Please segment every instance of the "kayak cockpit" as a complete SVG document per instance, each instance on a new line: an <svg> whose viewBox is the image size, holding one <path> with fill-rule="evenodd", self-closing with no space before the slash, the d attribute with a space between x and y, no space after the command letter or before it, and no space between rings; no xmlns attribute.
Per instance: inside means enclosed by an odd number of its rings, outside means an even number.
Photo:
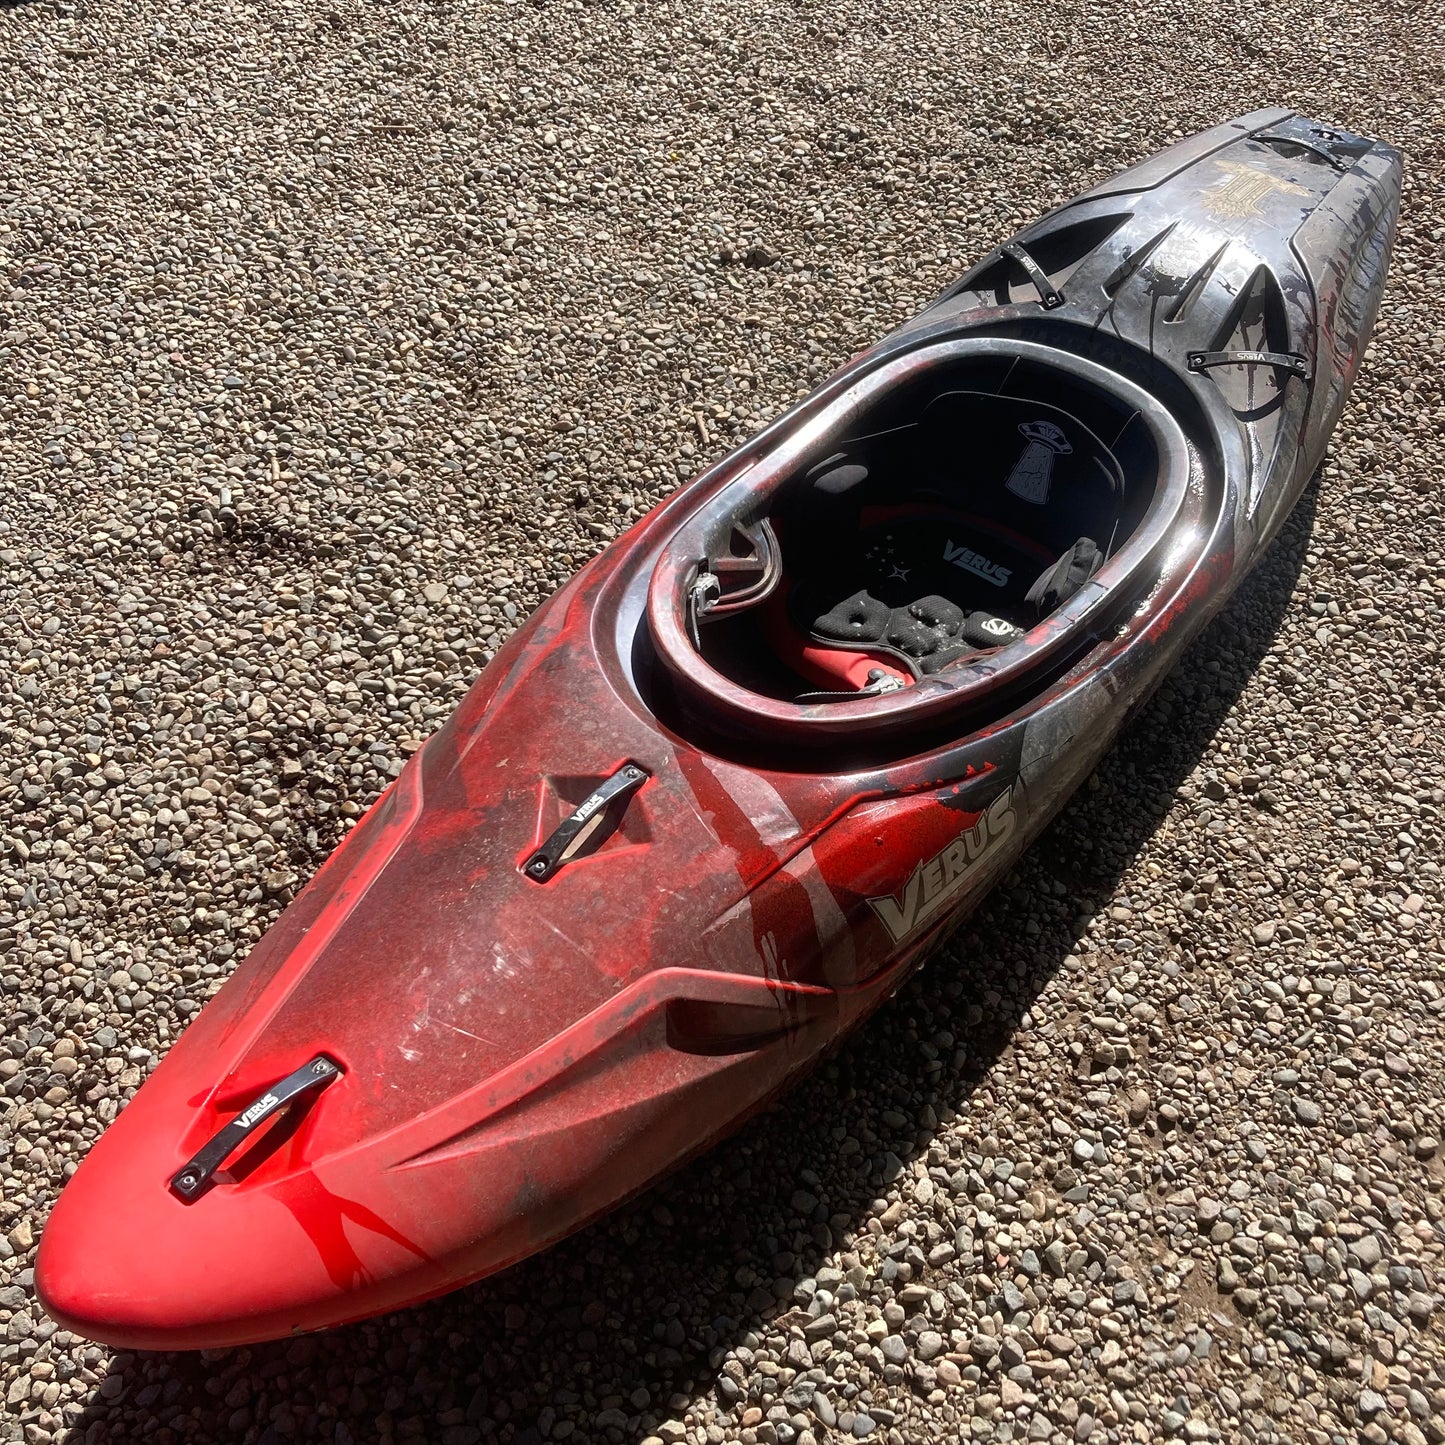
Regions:
<svg viewBox="0 0 1445 1445"><path fill-rule="evenodd" d="M660 657L678 685L709 713L808 733L890 731L930 719L1045 669L1072 651L1112 604L1146 592L1186 494L1190 457L1180 429L1156 399L1116 374L1064 351L1000 337L923 346L866 375L781 439L738 479L714 493L675 533L653 574L648 619Z"/></svg>

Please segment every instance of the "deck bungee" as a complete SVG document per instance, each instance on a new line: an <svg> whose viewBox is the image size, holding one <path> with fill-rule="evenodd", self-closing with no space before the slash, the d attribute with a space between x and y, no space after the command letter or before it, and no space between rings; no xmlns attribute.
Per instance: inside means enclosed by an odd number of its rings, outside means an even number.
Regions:
<svg viewBox="0 0 1445 1445"><path fill-rule="evenodd" d="M1081 196L1004 244L929 307L615 541L527 622L175 1046L68 1183L43 1233L35 1279L46 1309L72 1331L129 1348L214 1348L335 1325L421 1300L498 1270L573 1231L738 1126L892 994L937 940L971 910L1092 769L1121 725L1262 553L1318 464L1347 396L1378 307L1400 199L1400 160L1391 147L1270 109L1192 137Z"/></svg>

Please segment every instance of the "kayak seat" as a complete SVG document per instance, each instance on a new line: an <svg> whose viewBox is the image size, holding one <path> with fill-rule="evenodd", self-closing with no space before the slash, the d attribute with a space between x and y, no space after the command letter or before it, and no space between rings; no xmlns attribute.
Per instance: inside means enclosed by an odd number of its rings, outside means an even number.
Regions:
<svg viewBox="0 0 1445 1445"><path fill-rule="evenodd" d="M795 627L814 641L847 652L864 651L881 660L897 657L914 676L928 675L968 655L1018 641L1030 627L1071 598L1101 566L1104 554L1091 537L1078 538L1061 556L1049 556L1041 546L949 509L927 505L889 510L887 517L870 516L846 552L833 552L830 564L796 583L789 605ZM852 665L839 658L840 675Z"/></svg>
<svg viewBox="0 0 1445 1445"><path fill-rule="evenodd" d="M1122 430L1118 410L1102 406L1086 418L1087 402L1069 411L1031 397L952 389L928 400L913 423L857 439L811 465L783 513L784 551L794 582L789 607L794 627L810 641L887 663L899 661L916 678L980 651L1009 645L1074 595L1102 566L1120 529L1125 500L1124 468L1094 429L1101 426L1115 441ZM824 669L853 676L857 662L845 656ZM809 675L817 677L818 654L809 652Z"/></svg>
<svg viewBox="0 0 1445 1445"><path fill-rule="evenodd" d="M845 649L873 651L884 650L902 655L922 673L931 673L972 652L1021 638L1025 630L983 609L967 612L947 599L933 594L894 609L861 590L813 621L812 638Z"/></svg>

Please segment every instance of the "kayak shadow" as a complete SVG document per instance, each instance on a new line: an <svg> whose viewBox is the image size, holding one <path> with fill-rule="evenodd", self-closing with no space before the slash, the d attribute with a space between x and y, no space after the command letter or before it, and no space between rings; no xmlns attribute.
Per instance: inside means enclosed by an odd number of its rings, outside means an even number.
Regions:
<svg viewBox="0 0 1445 1445"><path fill-rule="evenodd" d="M1176 803L1179 791L1273 643L1302 573L1318 499L1317 475L1254 573L1198 638L1076 796L967 924L887 1007L771 1112L608 1219L500 1276L413 1310L314 1337L204 1355L121 1354L56 1437L72 1444L160 1438L182 1416L187 1438L275 1445L327 1435L339 1445L397 1436L466 1445L493 1440L525 1445L566 1438L631 1445L684 1415L692 1398L714 1389L731 1439L750 1405L810 1413L813 1405L784 1391L755 1402L719 1371L727 1355L742 1351L750 1383L769 1377L748 1365L772 1318L805 1303L817 1270L870 1233L882 1239L883 1275L915 1279L930 1238L911 1238L879 1220L893 1181L923 1160L951 1172L1005 1157L1003 1121L1014 1109L993 1075L1010 1050L1058 1049L1058 1040L1032 1042L1031 1006L1061 968L1080 966L1083 1012L1104 1007L1098 969L1077 965L1092 918L1115 897L1118 883ZM1017 1186L1063 1192L1077 1187L1066 1144L1050 1141L1051 1157L1008 1161ZM1119 959L1139 969L1142 995L1171 940L1142 918ZM886 1431L888 1413L829 1378L824 1412L868 1409ZM949 1158L940 1134L967 1141L965 1155ZM1101 1073L1098 1087L1127 1087L1127 1077ZM972 1294L960 1294L954 1313L967 1320Z"/></svg>

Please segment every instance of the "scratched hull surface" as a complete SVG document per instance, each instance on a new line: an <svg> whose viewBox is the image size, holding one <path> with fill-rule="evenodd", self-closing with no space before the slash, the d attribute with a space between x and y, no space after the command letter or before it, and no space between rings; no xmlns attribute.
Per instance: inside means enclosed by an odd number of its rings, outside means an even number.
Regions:
<svg viewBox="0 0 1445 1445"><path fill-rule="evenodd" d="M587 1222L739 1124L894 991L932 944L971 909L1093 767L1119 727L1257 558L1316 468L1347 395L1379 302L1399 198L1399 160L1391 148L1270 110L1202 134L1099 187L1027 230L763 434L676 495L606 550L517 632L464 700L185 1034L68 1184L43 1235L36 1282L50 1313L80 1334L138 1348L216 1347L328 1326L414 1302L503 1268ZM908 608L879 603L905 629L869 647L794 634L769 557L737 556L731 595L717 539L731 527L780 548L783 574L802 551L796 479L841 445L820 495L839 495L883 453L858 418L888 414L887 435L917 446L925 400L964 425L977 394L1009 420L1003 503L1041 515L1073 465L1107 481L1123 535L1074 594L1030 625L994 618L1003 643L955 648L933 672L908 647ZM951 528L936 564L998 591L1010 571L929 499L903 519L871 500L861 526ZM776 675L839 678L838 692L794 696ZM747 639L782 639L754 672Z"/></svg>

